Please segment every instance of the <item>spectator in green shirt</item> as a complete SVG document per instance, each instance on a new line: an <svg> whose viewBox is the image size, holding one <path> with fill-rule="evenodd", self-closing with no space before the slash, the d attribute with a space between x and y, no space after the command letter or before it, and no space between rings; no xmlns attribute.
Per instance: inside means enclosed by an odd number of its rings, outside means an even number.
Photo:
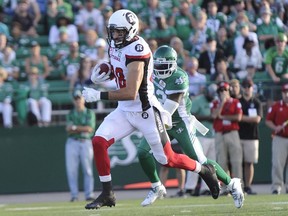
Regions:
<svg viewBox="0 0 288 216"><path fill-rule="evenodd" d="M2 113L3 119L3 124L5 128L12 128L13 124L12 119L13 109L11 104L13 91L11 84L7 83L5 83L5 81L7 77L7 73L5 69L1 68L0 69L0 113Z"/></svg>
<svg viewBox="0 0 288 216"><path fill-rule="evenodd" d="M93 150L91 138L95 130L96 120L95 113L85 107L85 101L82 95L80 90L76 90L73 94L73 101L74 107L68 114L66 119L67 119L66 129L68 137L66 142L65 147L66 169L69 187L71 195L71 202L77 201L79 197L78 179L79 165L82 164L82 170L84 178L83 185L84 183L84 189L85 197L86 201L90 201L94 199L94 193L93 195L94 187L93 164Z"/></svg>

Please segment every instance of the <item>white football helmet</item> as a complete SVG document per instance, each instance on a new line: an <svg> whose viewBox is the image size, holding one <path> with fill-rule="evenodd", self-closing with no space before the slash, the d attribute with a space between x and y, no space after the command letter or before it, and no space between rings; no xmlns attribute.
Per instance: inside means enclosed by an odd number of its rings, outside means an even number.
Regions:
<svg viewBox="0 0 288 216"><path fill-rule="evenodd" d="M115 48L121 48L127 45L135 36L138 32L139 28L139 22L138 18L132 11L124 9L120 9L122 10L115 11L111 16L109 19L107 27L108 39L109 46L113 40ZM123 35L119 34L119 36L117 39L113 39L113 31L116 31L114 30L122 31Z"/></svg>

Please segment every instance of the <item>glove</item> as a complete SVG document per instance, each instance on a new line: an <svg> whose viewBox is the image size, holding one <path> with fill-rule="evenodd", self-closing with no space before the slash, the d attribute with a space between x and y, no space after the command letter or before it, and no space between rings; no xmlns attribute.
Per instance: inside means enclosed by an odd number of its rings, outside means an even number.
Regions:
<svg viewBox="0 0 288 216"><path fill-rule="evenodd" d="M99 64L97 64L92 70L91 78L90 78L92 82L96 84L110 80L110 76L109 74L111 73L106 73L104 72L100 74L101 69Z"/></svg>
<svg viewBox="0 0 288 216"><path fill-rule="evenodd" d="M92 88L84 87L84 91L83 89L82 94L86 102L95 102L99 100L100 100L100 91L98 91Z"/></svg>
<svg viewBox="0 0 288 216"><path fill-rule="evenodd" d="M161 115L162 121L165 126L166 130L168 130L172 129L173 125L172 127L172 118L171 114L167 111L166 110L162 110L161 113Z"/></svg>

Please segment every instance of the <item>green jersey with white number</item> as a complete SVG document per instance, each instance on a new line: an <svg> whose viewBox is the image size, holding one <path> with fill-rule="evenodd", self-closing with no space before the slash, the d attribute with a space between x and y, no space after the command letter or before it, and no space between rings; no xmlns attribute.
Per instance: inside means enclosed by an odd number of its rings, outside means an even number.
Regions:
<svg viewBox="0 0 288 216"><path fill-rule="evenodd" d="M163 104L169 95L177 93L184 93L184 96L179 104L179 106L172 116L172 122L174 123L178 123L181 119L185 117L189 117L191 115L190 112L192 104L192 103L189 97L189 81L187 73L179 67L178 67L176 71L169 77L165 79L161 79L157 78L154 74L153 78L153 82L155 89L155 94L158 100Z"/></svg>
<svg viewBox="0 0 288 216"><path fill-rule="evenodd" d="M272 48L268 49L265 55L265 64L271 64L271 66L277 76L279 77L284 74L287 73L288 73L288 49L286 48L283 53L282 55L279 55L277 51L276 47L270 47Z"/></svg>

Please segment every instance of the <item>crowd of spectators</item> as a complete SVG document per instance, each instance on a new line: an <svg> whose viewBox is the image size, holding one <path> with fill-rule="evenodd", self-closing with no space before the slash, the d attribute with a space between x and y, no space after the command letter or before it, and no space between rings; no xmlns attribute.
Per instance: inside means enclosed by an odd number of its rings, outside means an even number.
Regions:
<svg viewBox="0 0 288 216"><path fill-rule="evenodd" d="M275 95L271 89L271 85L277 89L280 83L288 79L288 52L286 48L288 15L287 11L288 1L260 0L227 0L223 1L215 0L204 1L200 0L121 0L80 0L76 1L60 0L7 0L1 1L0 10L0 66L6 83L11 84L14 90L13 94L9 96L13 107L18 107L16 99L22 92L23 87L30 78L32 68L37 68L37 76L40 83L46 83L48 87L47 97L49 100L49 82L56 80L69 82L67 91L72 92L75 87L92 84L87 81L90 71L86 68L106 60L108 56L106 38L106 24L113 11L123 8L130 9L140 17L140 35L147 39L152 51L162 44L170 44L178 53L178 64L189 73L191 84L190 92L192 97L203 93L204 86L212 82L229 81L234 78L241 80L247 77L259 82L259 87L257 91L261 93L263 100L273 100ZM270 86L269 90L263 90L264 86ZM30 91L26 91L26 97L28 100Z"/></svg>

